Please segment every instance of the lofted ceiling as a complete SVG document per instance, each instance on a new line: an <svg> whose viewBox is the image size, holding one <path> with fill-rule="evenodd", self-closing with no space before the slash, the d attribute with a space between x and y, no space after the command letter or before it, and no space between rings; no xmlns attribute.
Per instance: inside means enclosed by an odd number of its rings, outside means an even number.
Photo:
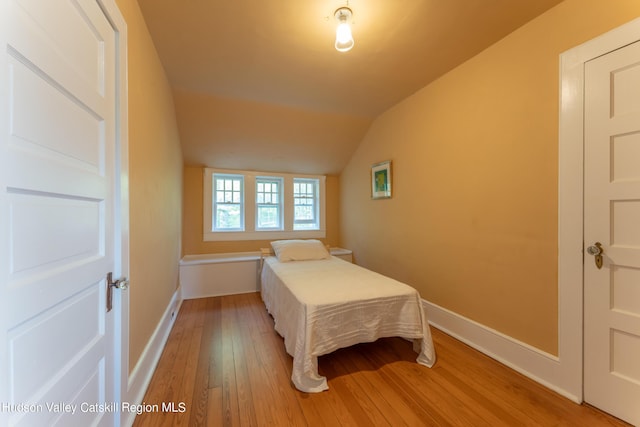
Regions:
<svg viewBox="0 0 640 427"><path fill-rule="evenodd" d="M182 146L186 164L238 169L276 170L286 172L339 174L376 116L555 5L562 0L296 0L137 0L174 92ZM335 26L334 10L347 4L353 10L352 29L355 45L350 52L341 53L334 50Z"/></svg>

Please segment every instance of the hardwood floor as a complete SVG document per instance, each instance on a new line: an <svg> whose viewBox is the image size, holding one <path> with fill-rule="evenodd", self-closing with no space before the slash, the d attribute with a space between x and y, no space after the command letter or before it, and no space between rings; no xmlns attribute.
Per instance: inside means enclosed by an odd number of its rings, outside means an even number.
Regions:
<svg viewBox="0 0 640 427"><path fill-rule="evenodd" d="M146 405L158 405L159 410L137 415L134 426L448 426L623 426L628 425L587 405L578 405L500 364L432 327L438 360L433 369L416 364L411 342L398 338L388 338L339 350L319 358L319 373L327 377L330 390L321 393L308 394L297 391L290 382L292 359L285 351L283 340L274 330L272 319L266 311L259 294L255 293L184 301L144 400ZM173 404L177 412L162 412L162 405Z"/></svg>

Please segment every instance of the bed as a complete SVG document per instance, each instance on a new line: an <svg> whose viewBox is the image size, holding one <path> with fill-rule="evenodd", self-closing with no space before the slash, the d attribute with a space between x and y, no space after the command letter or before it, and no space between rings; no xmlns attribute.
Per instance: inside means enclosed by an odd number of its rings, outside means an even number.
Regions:
<svg viewBox="0 0 640 427"><path fill-rule="evenodd" d="M318 356L359 343L371 342L383 337L401 337L412 340L417 354L417 363L430 367L435 363L436 357L430 331L419 294L414 288L395 280L330 255L322 243L316 240L290 240L272 242L273 256L265 248L261 262L261 295L267 309L273 318L275 329L283 338L286 350L293 358L292 381L296 388L304 392L320 392L328 389L326 378L318 375Z"/></svg>

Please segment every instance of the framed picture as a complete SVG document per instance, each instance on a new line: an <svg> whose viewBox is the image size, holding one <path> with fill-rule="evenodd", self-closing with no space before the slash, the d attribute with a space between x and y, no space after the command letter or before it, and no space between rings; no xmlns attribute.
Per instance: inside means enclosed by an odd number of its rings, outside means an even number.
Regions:
<svg viewBox="0 0 640 427"><path fill-rule="evenodd" d="M391 198L392 185L391 174L391 161L385 161L372 165L371 172L371 189L372 199L376 199Z"/></svg>

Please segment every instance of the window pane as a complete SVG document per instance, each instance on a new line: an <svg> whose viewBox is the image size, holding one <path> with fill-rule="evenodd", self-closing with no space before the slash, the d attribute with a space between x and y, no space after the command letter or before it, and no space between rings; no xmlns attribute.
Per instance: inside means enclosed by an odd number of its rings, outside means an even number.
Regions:
<svg viewBox="0 0 640 427"><path fill-rule="evenodd" d="M313 218L313 211L311 207L309 206L296 206L295 209L295 218L299 220L312 220Z"/></svg>
<svg viewBox="0 0 640 427"><path fill-rule="evenodd" d="M216 224L216 228L221 229L236 229L241 227L240 205L223 204L217 206Z"/></svg>
<svg viewBox="0 0 640 427"><path fill-rule="evenodd" d="M279 228L279 210L277 206L258 206L258 228Z"/></svg>

